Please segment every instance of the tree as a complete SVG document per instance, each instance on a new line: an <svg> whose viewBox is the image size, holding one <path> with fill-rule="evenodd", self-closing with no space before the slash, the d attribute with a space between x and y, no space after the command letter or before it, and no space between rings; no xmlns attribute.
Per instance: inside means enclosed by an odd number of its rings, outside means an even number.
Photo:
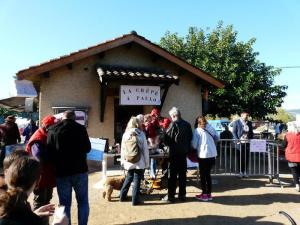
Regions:
<svg viewBox="0 0 300 225"><path fill-rule="evenodd" d="M246 42L238 41L237 38L238 32L233 30L233 26L231 25L224 27L221 21L214 30L210 32L194 27L189 27L188 34L184 37L180 36L176 33L166 32L165 36L160 39L160 46L193 65L207 72L224 83L226 87L219 89L209 87L209 113L214 115L223 116L229 116L241 112L241 110L248 110L253 117L259 118L263 118L269 113L275 113L277 107L280 107L286 94L287 86L274 84L274 77L280 74L280 70L261 62L257 58L259 52L254 52L253 47L256 39L253 38Z"/></svg>
<svg viewBox="0 0 300 225"><path fill-rule="evenodd" d="M278 108L276 114L269 115L269 119L270 118L274 120L281 121L284 123L291 122L289 121L294 121L296 119L293 115L282 108Z"/></svg>
<svg viewBox="0 0 300 225"><path fill-rule="evenodd" d="M6 117L10 115L16 115L17 113L18 112L5 108L0 106L0 116Z"/></svg>
<svg viewBox="0 0 300 225"><path fill-rule="evenodd" d="M0 124L1 124L3 123L5 118L10 115L16 115L16 112L0 106Z"/></svg>

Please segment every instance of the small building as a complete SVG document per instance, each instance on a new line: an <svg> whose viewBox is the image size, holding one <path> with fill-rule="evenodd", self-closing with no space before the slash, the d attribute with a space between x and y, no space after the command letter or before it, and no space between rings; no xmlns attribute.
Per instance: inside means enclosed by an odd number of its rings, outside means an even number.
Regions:
<svg viewBox="0 0 300 225"><path fill-rule="evenodd" d="M169 109L174 106L180 109L184 118L193 124L196 116L202 114L202 106L207 99L207 87L210 85L221 89L224 85L219 80L179 58L134 32L115 39L81 50L17 72L17 78L21 80L25 79L33 82L38 94L38 101L39 117L41 118L49 114L56 114L70 108L83 113L83 117L90 137L102 137L109 138L111 144L119 142L124 128L129 118L133 115L149 113L153 106L160 108L163 116L168 116Z"/></svg>

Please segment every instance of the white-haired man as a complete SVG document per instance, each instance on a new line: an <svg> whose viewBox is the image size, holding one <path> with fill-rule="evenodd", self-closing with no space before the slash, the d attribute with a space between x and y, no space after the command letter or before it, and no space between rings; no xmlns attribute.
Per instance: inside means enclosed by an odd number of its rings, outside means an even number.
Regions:
<svg viewBox="0 0 300 225"><path fill-rule="evenodd" d="M191 147L192 133L191 125L186 121L181 118L181 114L177 107L173 107L169 112L172 122L166 132L165 137L165 144L169 146L169 154L168 177L168 195L161 200L171 203L175 201L176 188L177 184L177 176L179 181L179 190L178 199L181 201L185 201L186 197L186 179L187 165L186 158L187 154Z"/></svg>

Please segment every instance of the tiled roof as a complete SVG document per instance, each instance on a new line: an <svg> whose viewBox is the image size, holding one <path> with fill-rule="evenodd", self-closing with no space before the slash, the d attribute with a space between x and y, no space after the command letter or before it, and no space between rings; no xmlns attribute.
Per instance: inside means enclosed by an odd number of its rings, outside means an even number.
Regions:
<svg viewBox="0 0 300 225"><path fill-rule="evenodd" d="M81 53L85 53L89 51L99 47L103 45L107 45L118 40L120 40L126 37L132 35L130 34L126 34L119 37L109 40L106 41L99 44L94 45L87 48L81 49L77 51L73 52L69 54L63 55L59 57L43 62L37 65L31 66L25 69L23 69L19 71L16 73L17 77L21 76L23 72L29 71L39 67L42 66L56 62L66 60L77 55Z"/></svg>
<svg viewBox="0 0 300 225"><path fill-rule="evenodd" d="M166 71L161 71L142 68L137 68L110 66L100 66L97 68L97 72L99 76L100 81L114 79L128 79L133 78L131 79L150 80L156 80L173 82L175 83L179 81L179 76L175 75L172 74Z"/></svg>
<svg viewBox="0 0 300 225"><path fill-rule="evenodd" d="M145 38L139 35L135 32L130 33L122 36L102 43L88 48L83 49L61 57L53 59L47 62L34 66L32 66L26 69L18 71L16 75L17 75L18 79L26 79L27 76L33 76L42 74L66 65L71 64L79 60L81 60L90 56L98 54L114 48L134 42L157 54L158 55L175 64L189 72L195 75L206 82L220 88L224 87L223 83L211 75L200 69L188 63L182 59L169 52Z"/></svg>

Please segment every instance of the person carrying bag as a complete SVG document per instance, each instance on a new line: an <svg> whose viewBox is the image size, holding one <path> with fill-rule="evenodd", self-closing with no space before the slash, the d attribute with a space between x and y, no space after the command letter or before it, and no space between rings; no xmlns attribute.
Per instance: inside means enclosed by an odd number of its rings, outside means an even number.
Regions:
<svg viewBox="0 0 300 225"><path fill-rule="evenodd" d="M211 194L212 190L211 171L215 163L215 159L217 155L217 152L215 143L219 138L216 132L213 127L208 124L206 118L202 116L198 116L196 120L197 127L195 128L192 141L192 147L197 150L200 173L201 185L202 193L195 196L197 200L206 201L212 200L212 196Z"/></svg>

